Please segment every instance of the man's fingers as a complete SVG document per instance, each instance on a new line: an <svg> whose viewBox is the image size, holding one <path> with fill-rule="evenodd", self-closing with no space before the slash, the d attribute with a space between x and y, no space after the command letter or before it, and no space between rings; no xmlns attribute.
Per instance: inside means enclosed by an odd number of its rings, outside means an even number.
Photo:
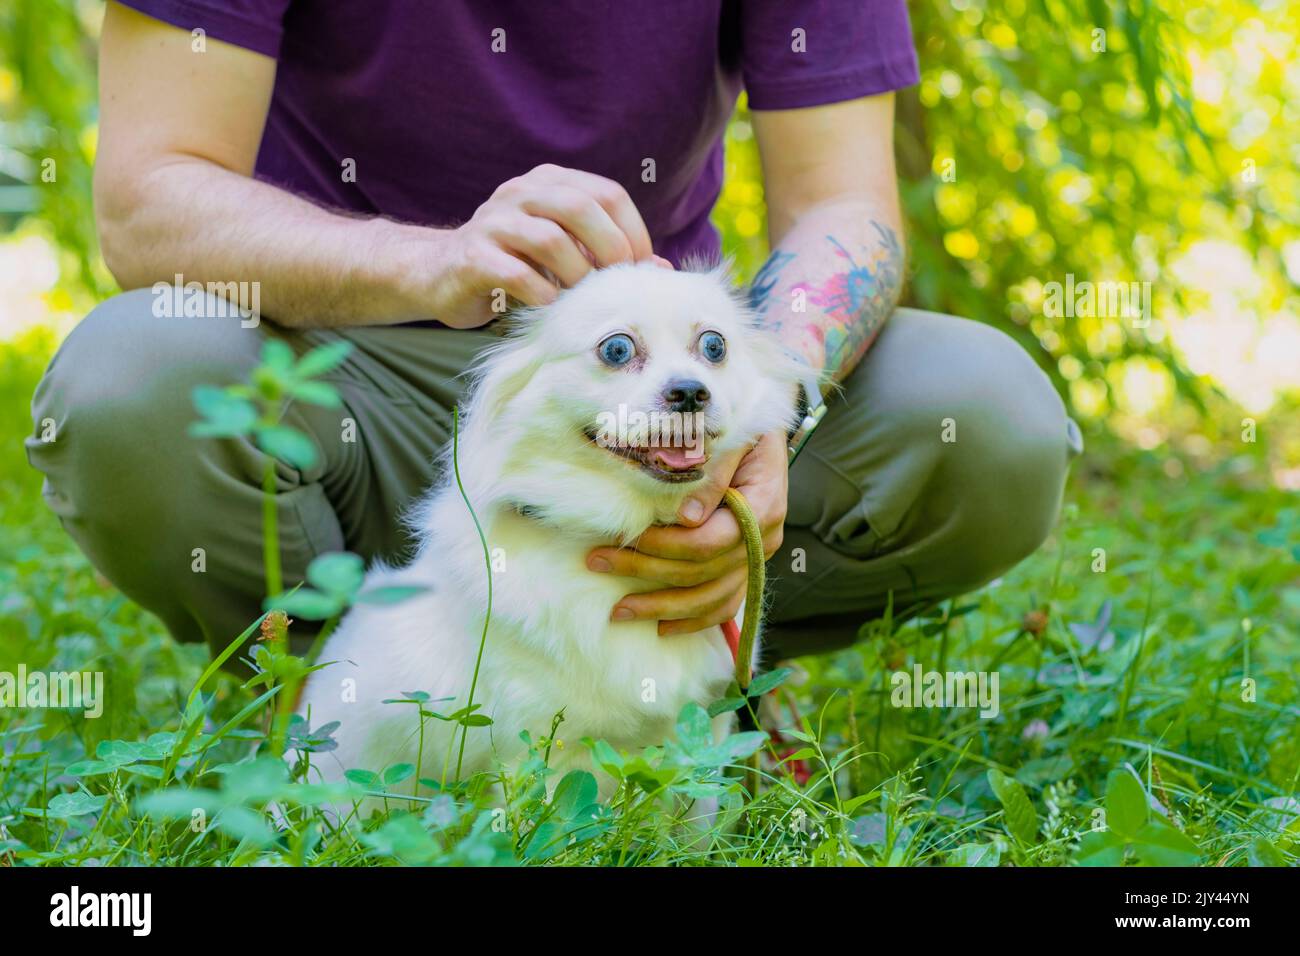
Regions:
<svg viewBox="0 0 1300 956"><path fill-rule="evenodd" d="M763 533L762 537L764 548L764 555L765 559L771 559L780 548L784 541L784 527L781 523L776 525Z"/></svg>
<svg viewBox="0 0 1300 956"><path fill-rule="evenodd" d="M738 545L742 539L740 528L734 517L728 509L717 509L705 523L695 528L686 528L675 526L656 526L647 529L635 542L635 549L641 553L668 559L694 561L707 561Z"/></svg>
<svg viewBox="0 0 1300 956"><path fill-rule="evenodd" d="M456 231L468 237L463 249L464 270L456 283L469 297L500 288L522 304L533 306L548 304L559 294L555 285L574 286L595 267L631 261L652 261L671 268L671 264L653 255L648 229L626 190L615 181L597 175L546 163L500 185L477 211L471 221Z"/></svg>
<svg viewBox="0 0 1300 956"><path fill-rule="evenodd" d="M587 567L591 571L635 578L675 587L689 587L714 579L736 568L748 565L748 555L745 545L738 537L737 544L704 558L667 558L649 554L635 548L620 548L610 547L594 549L588 556ZM763 532L764 555L769 559L777 552L783 542L784 530L780 524ZM674 532L676 536L693 534L683 529L661 529ZM698 544L699 551L704 552L711 544Z"/></svg>
<svg viewBox="0 0 1300 956"><path fill-rule="evenodd" d="M733 548L706 561L674 560L647 555L630 548L602 548L594 550L588 557L587 565L590 570L636 578L674 587L689 587L715 579L743 563L746 557L744 547Z"/></svg>
<svg viewBox="0 0 1300 956"><path fill-rule="evenodd" d="M725 620L729 609L732 616L743 600L747 572L742 568L700 585L687 588L673 588L659 591L626 595L616 604L611 614L611 620L618 621L642 620L685 620L722 614L718 621Z"/></svg>
<svg viewBox="0 0 1300 956"><path fill-rule="evenodd" d="M649 233L639 212L627 192L619 183L601 176L583 171L548 165L537 170L546 181L573 185L587 193L607 212L629 241L634 259L638 261L650 258L653 254Z"/></svg>
<svg viewBox="0 0 1300 956"><path fill-rule="evenodd" d="M678 521L687 527L698 527L707 521L715 512L740 463L746 455L746 450L741 449L729 453L712 463L705 481L698 487L693 489L678 510Z"/></svg>
<svg viewBox="0 0 1300 956"><path fill-rule="evenodd" d="M631 241L605 208L592 196L579 188L567 186L549 186L538 190L523 201L521 209L533 216L544 217L557 223L570 233L588 249L601 267L631 261L634 257Z"/></svg>
<svg viewBox="0 0 1300 956"><path fill-rule="evenodd" d="M572 287L591 271L591 264L571 235L560 225L548 218L519 214L494 228L490 235L509 250L547 268L566 287Z"/></svg>
<svg viewBox="0 0 1300 956"><path fill-rule="evenodd" d="M658 636L665 637L695 633L715 627L735 618L742 601L737 597L736 610L732 611L722 608L709 615L681 620L672 620L660 621L658 625Z"/></svg>
<svg viewBox="0 0 1300 956"><path fill-rule="evenodd" d="M487 240L483 239L466 254L472 265L475 288L489 293L496 288L502 288L506 294L527 306L539 306L549 304L558 296L558 290L553 283L539 273L532 266Z"/></svg>

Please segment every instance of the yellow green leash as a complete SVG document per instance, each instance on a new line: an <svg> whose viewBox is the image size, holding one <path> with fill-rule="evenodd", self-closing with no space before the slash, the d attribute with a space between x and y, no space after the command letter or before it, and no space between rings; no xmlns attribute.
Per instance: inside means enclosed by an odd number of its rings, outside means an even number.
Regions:
<svg viewBox="0 0 1300 956"><path fill-rule="evenodd" d="M725 622L722 627L734 656L736 681L742 691L746 691L752 679L752 658L754 644L760 622L765 581L765 556L761 531L756 518L743 494L736 488L730 487L725 490L724 499L739 524L746 550L748 569L747 589L742 626L737 635L734 621Z"/></svg>
<svg viewBox="0 0 1300 956"><path fill-rule="evenodd" d="M738 489L728 487L724 495L724 500L739 524L745 545L748 565L747 589L742 626L738 632L734 620L725 622L722 626L723 634L733 654L735 666L735 677L742 694L746 694L752 680L752 659L754 645L761 617L765 584L765 557L761 529L745 497ZM751 796L757 794L759 777L759 757L756 751L749 759L746 774L746 788ZM745 706L750 706L747 694Z"/></svg>

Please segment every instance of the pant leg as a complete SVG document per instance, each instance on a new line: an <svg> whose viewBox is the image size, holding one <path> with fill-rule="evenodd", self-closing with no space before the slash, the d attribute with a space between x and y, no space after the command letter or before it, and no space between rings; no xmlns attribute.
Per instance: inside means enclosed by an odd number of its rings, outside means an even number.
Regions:
<svg viewBox="0 0 1300 956"><path fill-rule="evenodd" d="M237 318L155 317L151 290L136 290L108 300L79 324L56 354L33 399L34 434L26 442L30 462L45 475L44 497L91 562L128 596L160 617L176 638L222 648L258 616L265 592L262 567L261 478L265 456L250 440L191 438L186 428L198 418L190 395L197 384L225 385L242 380L257 362L266 336L280 337L299 353L342 336L354 342L353 354L327 378L339 389L344 405L334 409L293 403L285 422L309 434L319 452L316 466L301 472L279 461L276 470L280 543L285 583L297 583L316 554L346 548L367 557L398 557L409 544L398 514L432 479L434 457L449 436L450 410L462 384L455 378L490 336L442 329L398 327L290 332L266 323L245 329Z"/></svg>
<svg viewBox="0 0 1300 956"><path fill-rule="evenodd" d="M774 594L766 640L773 655L795 655L846 646L854 641L862 624L883 614L892 596L895 618L988 582L1034 551L1046 537L1057 516L1070 456L1082 449L1078 430L1046 376L1016 342L988 325L934 313L899 308L889 320L862 364L854 371L792 469L785 542L769 564Z"/></svg>

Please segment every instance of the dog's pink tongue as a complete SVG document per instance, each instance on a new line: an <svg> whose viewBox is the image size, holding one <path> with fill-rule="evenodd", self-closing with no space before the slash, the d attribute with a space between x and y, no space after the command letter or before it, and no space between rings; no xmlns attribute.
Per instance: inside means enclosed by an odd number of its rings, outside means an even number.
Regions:
<svg viewBox="0 0 1300 956"><path fill-rule="evenodd" d="M692 469L702 464L707 457L702 449L694 449L677 446L657 446L650 449L652 459L663 468L676 471L684 471Z"/></svg>

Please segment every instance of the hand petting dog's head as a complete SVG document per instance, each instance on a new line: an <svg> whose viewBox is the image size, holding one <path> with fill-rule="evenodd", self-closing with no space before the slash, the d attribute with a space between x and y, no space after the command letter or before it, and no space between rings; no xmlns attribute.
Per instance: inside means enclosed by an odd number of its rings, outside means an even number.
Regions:
<svg viewBox="0 0 1300 956"><path fill-rule="evenodd" d="M633 536L651 524L672 522L682 499L703 479L714 458L753 443L761 434L792 423L797 385L806 370L780 347L771 332L759 328L732 294L724 271L680 272L649 265L615 267L594 272L551 305L524 314L516 331L483 361L462 449L462 465L473 454L482 494L529 510L552 523L617 536Z"/></svg>

